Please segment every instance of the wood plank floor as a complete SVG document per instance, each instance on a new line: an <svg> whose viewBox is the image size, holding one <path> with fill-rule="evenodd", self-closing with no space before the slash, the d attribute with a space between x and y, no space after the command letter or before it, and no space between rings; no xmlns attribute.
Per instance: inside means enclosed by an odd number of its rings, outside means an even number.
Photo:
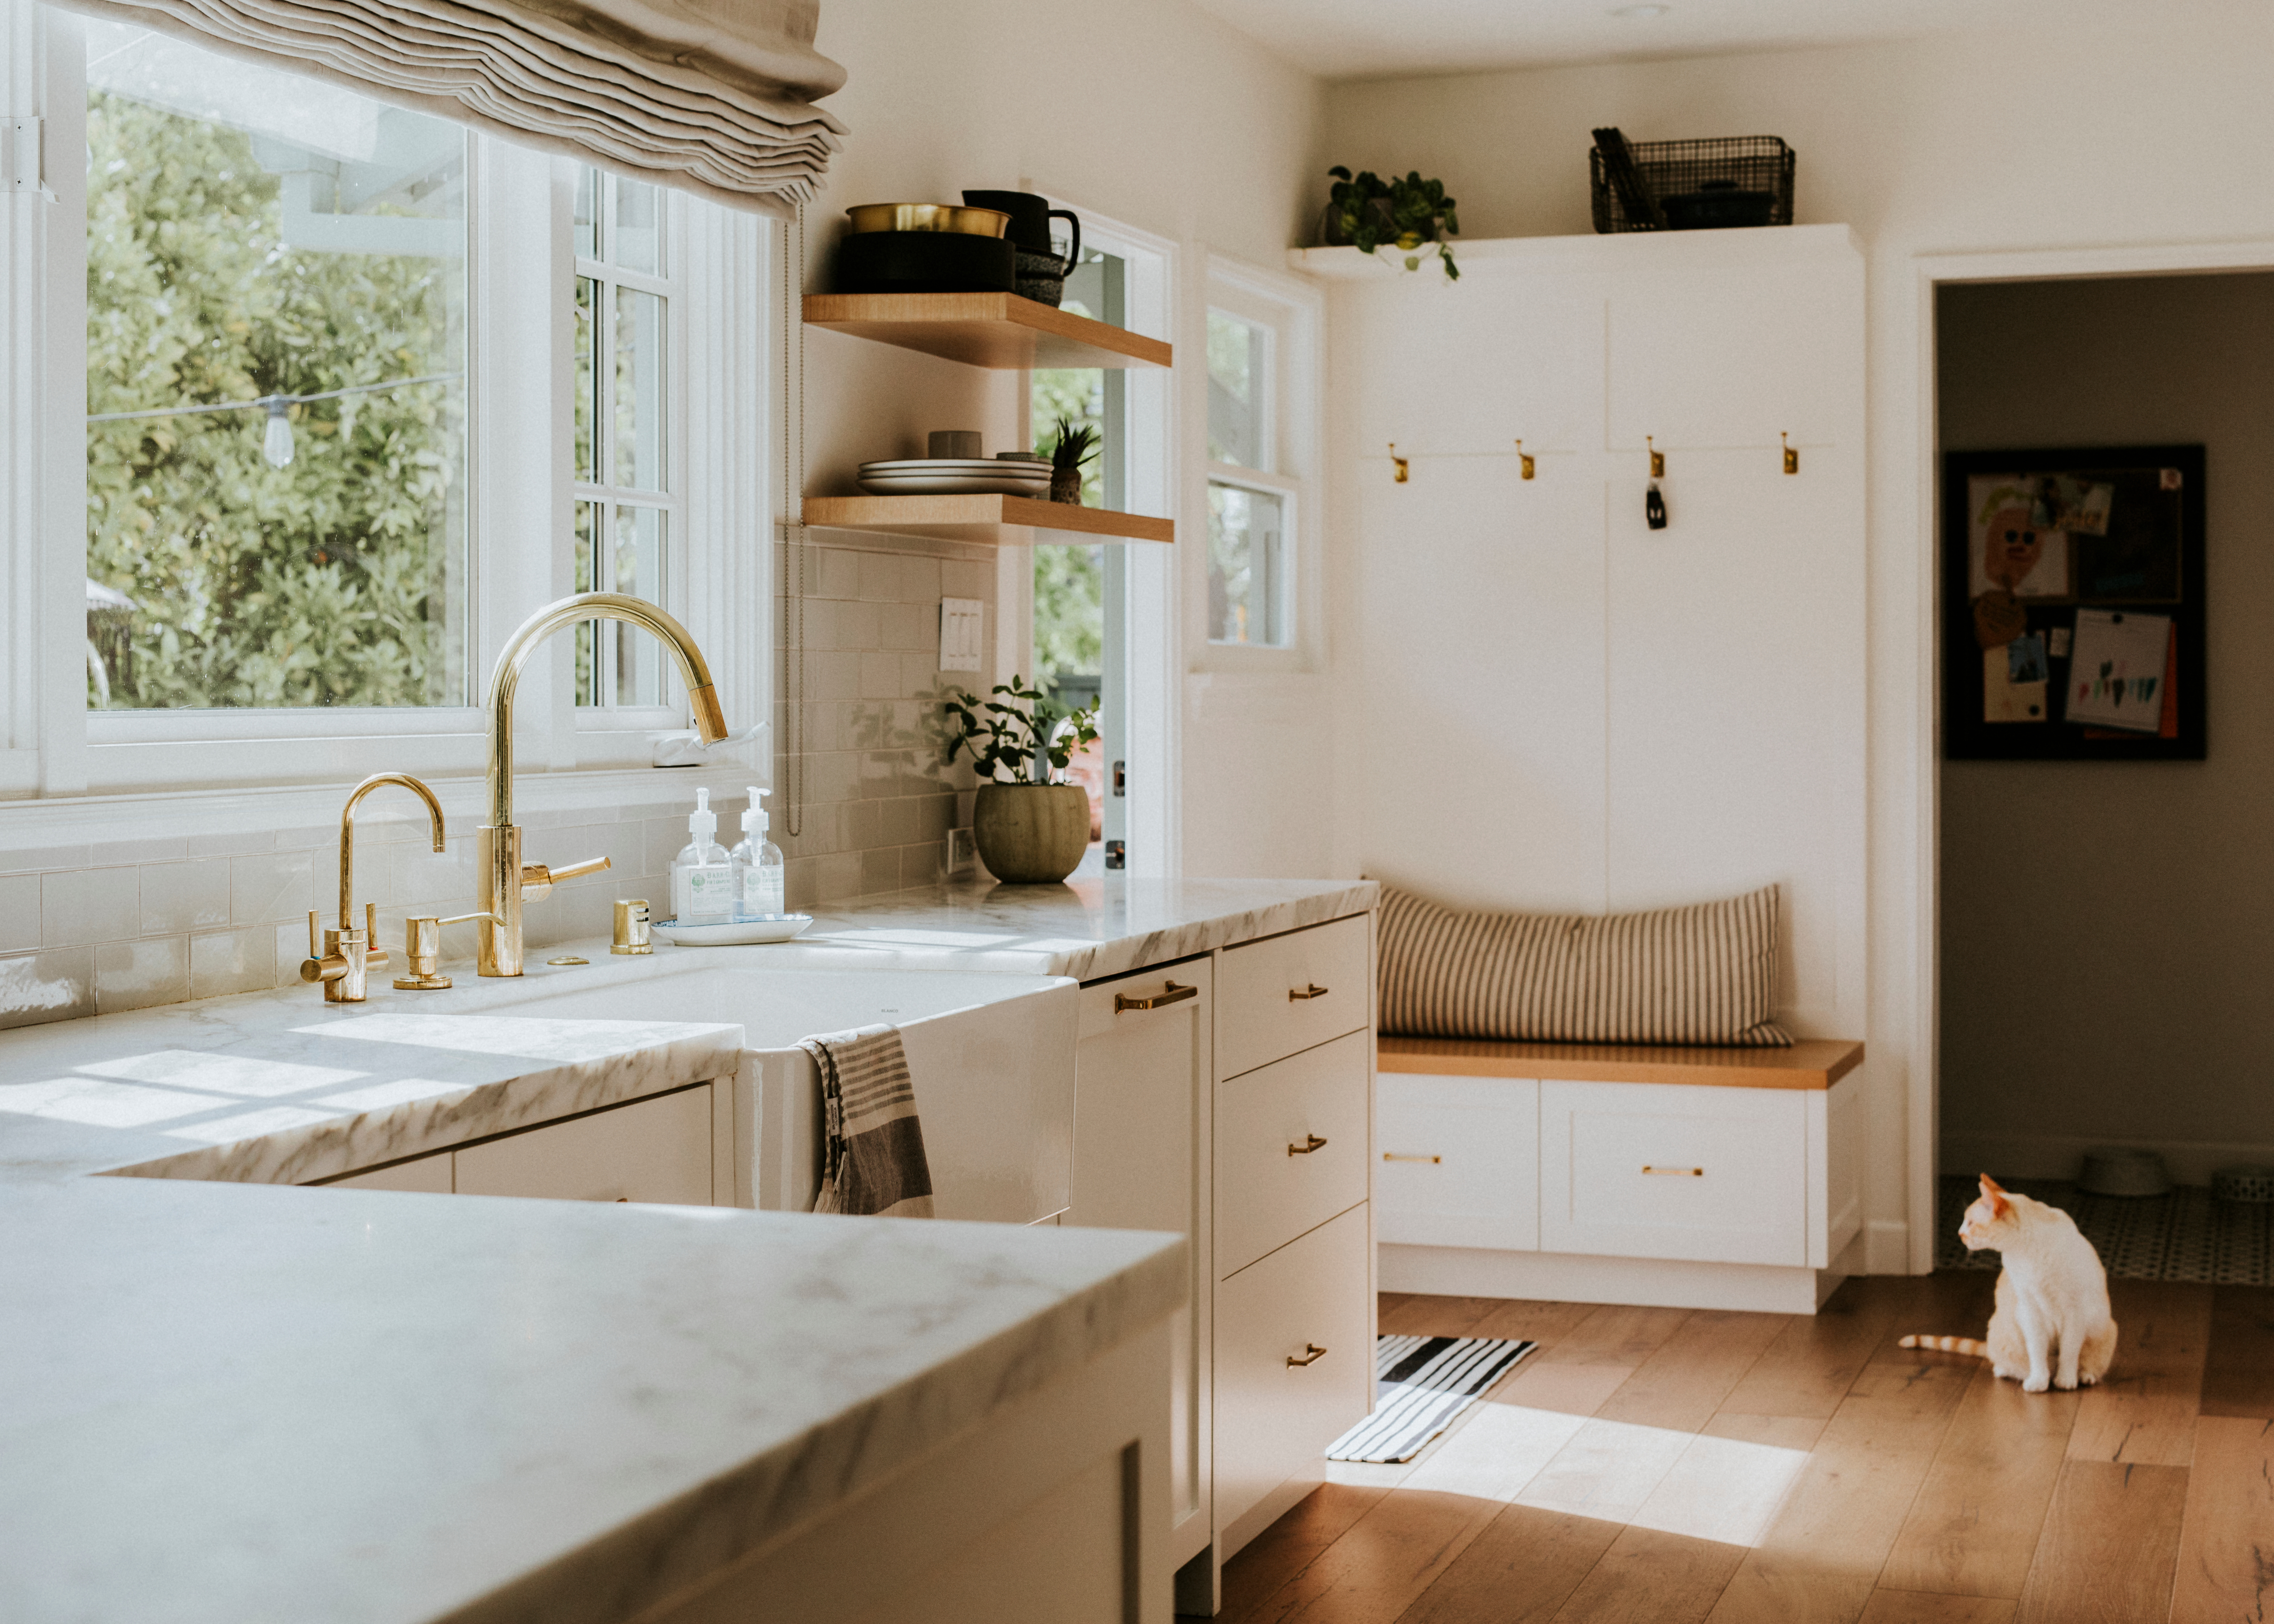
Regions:
<svg viewBox="0 0 2274 1624"><path fill-rule="evenodd" d="M2274 1620L2274 1289L2117 1280L2110 1288L2122 1337L2109 1381L2090 1392L2027 1395L1972 1358L1898 1349L1902 1333L1983 1335L1995 1276L1957 1273L1849 1281L1816 1317L1384 1295L1383 1333L1530 1336L1542 1347L1412 1463L1333 1466L1329 1481L1233 1559L1224 1573L1224 1624L2188 1624Z"/></svg>

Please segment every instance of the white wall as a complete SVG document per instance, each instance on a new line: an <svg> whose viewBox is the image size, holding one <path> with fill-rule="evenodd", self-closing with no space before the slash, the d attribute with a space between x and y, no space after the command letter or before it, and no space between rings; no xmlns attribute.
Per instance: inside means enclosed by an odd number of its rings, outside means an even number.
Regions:
<svg viewBox="0 0 2274 1624"><path fill-rule="evenodd" d="M1023 0L980 7L893 0L828 0L817 45L849 70L848 86L828 103L853 132L809 219L809 286L827 288L829 249L845 207L879 200L954 199L966 186L1033 189L1166 241L1177 258L1168 331L1185 365L1201 365L1207 251L1275 269L1315 205L1307 177L1321 135L1324 92L1318 82L1183 0ZM1199 678L1171 726L1184 732L1184 868L1194 874L1309 875L1327 872L1328 783L1307 764L1326 758L1329 732L1307 692L1246 695L1226 711L1220 685ZM1021 375L988 373L831 333L807 339L808 491L849 493L858 461L922 453L922 436L934 427L982 427L990 454L1024 441ZM1198 468L1177 470L1178 571L1198 571L1203 546L1186 488L1198 489ZM1026 613L1015 576L1029 566L1022 552L1004 560L1005 613ZM1002 660L1016 659L1017 628L989 627ZM1182 649L1137 650L1176 661L1169 689L1185 686ZM1205 635L1194 615L1178 640L1196 646Z"/></svg>
<svg viewBox="0 0 2274 1624"><path fill-rule="evenodd" d="M1798 149L1798 219L1852 224L1870 248L1871 960L1871 1267L1927 1267L1931 1236L1905 1229L1912 1199L1930 1215L1924 1175L1931 1154L1933 779L1931 754L1931 561L1923 477L1931 448L1918 282L1919 256L2274 237L2274 190L2254 168L2254 155L2274 150L2274 97L2266 93L2266 64L2274 59L2274 8L2238 4L2145 9L2135 28L1980 34L1871 46L1357 84L1332 88L1326 112L1329 161L1442 176L1473 237L1587 231L1586 154L1592 127L1615 123L1633 139L1776 132Z"/></svg>
<svg viewBox="0 0 2274 1624"><path fill-rule="evenodd" d="M2120 279L1964 287L1944 293L1939 323L1941 444L1946 450L2196 442L2206 446L2210 756L2202 763L1948 762L1941 768L1941 1147L1952 1170L2073 1177L2082 1149L2108 1143L2156 1147L2192 1183L2224 1163L2274 1156L2274 1096L2264 1074L2274 1043L2274 1009L2261 990L2274 981L2274 847L2264 836L2274 793L2274 691L2263 678L2265 628L2274 619L2274 516L2264 498L2262 472L2274 462L2274 275Z"/></svg>

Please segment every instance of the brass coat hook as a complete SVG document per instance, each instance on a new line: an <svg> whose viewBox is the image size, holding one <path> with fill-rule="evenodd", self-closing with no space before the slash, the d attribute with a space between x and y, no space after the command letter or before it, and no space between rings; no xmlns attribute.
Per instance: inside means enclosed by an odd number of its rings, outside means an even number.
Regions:
<svg viewBox="0 0 2274 1624"><path fill-rule="evenodd" d="M1514 441L1519 457L1521 479L1529 481L1534 479L1536 471L1534 456L1523 452L1521 438Z"/></svg>
<svg viewBox="0 0 2274 1624"><path fill-rule="evenodd" d="M1649 450L1650 473L1653 478L1663 477L1665 474L1665 462L1664 454L1655 451L1653 437L1646 436L1646 447Z"/></svg>
<svg viewBox="0 0 2274 1624"><path fill-rule="evenodd" d="M1787 433L1781 432L1781 441L1783 445L1782 458L1783 471L1787 476L1796 475L1799 470L1799 450L1790 446Z"/></svg>
<svg viewBox="0 0 2274 1624"><path fill-rule="evenodd" d="M1394 464L1394 482L1405 484L1409 479L1409 459L1397 455L1395 442L1389 442L1389 455Z"/></svg>

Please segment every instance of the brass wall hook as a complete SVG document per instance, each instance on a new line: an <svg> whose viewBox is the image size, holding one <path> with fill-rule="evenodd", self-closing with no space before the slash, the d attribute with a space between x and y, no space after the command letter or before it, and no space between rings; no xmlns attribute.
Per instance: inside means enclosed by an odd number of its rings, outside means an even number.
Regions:
<svg viewBox="0 0 2274 1624"><path fill-rule="evenodd" d="M1535 460L1532 455L1524 453L1520 438L1514 441L1519 457L1521 479L1528 481L1534 479L1536 471Z"/></svg>
<svg viewBox="0 0 2274 1624"><path fill-rule="evenodd" d="M1649 454L1651 477L1654 478L1663 477L1665 474L1665 455L1655 451L1653 437L1646 436L1646 445Z"/></svg>
<svg viewBox="0 0 2274 1624"><path fill-rule="evenodd" d="M1781 442L1783 446L1782 455L1783 472L1788 476L1796 475L1799 472L1799 450L1789 444L1787 433L1781 432Z"/></svg>
<svg viewBox="0 0 2274 1624"><path fill-rule="evenodd" d="M1397 455L1395 442L1389 442L1389 455L1394 464L1394 483L1407 483L1409 479L1409 459Z"/></svg>

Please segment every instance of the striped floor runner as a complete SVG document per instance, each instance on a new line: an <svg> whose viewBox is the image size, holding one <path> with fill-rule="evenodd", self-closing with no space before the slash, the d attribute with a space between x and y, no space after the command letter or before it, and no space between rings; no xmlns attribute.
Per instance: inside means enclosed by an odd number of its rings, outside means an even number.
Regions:
<svg viewBox="0 0 2274 1624"><path fill-rule="evenodd" d="M1401 1462L1411 1459L1538 1345L1528 1340L1382 1335L1377 1341L1377 1396L1374 1412L1328 1447L1327 1459L1344 1462Z"/></svg>

